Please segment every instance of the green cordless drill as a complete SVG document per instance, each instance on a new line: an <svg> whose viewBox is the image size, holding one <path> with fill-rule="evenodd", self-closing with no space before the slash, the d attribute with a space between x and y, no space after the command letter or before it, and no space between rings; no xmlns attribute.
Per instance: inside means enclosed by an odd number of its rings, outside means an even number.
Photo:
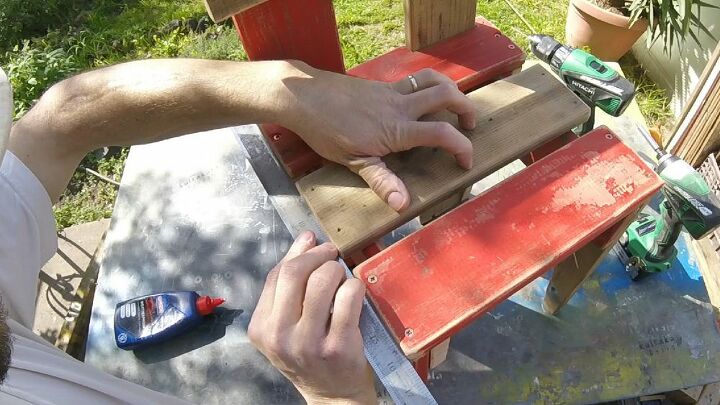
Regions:
<svg viewBox="0 0 720 405"><path fill-rule="evenodd" d="M591 117L577 132L584 134L594 127L594 107L596 106L612 116L620 116L633 99L635 92L634 85L609 66L594 56L582 50L561 44L552 37L545 35L535 34L528 37L533 54L543 61L549 64L571 90L577 94L591 109Z"/></svg>
<svg viewBox="0 0 720 405"><path fill-rule="evenodd" d="M660 204L660 217L642 212L636 221L631 224L621 239L620 244L627 256L625 261L627 270L631 278L635 280L647 274L660 272L669 269L677 254L677 250L674 246L683 228L695 239L701 239L720 225L720 199L714 195L701 175L690 165L678 157L664 151L642 125L636 124L638 130L653 148L657 155L658 162L655 170L665 183L662 189L663 198Z"/></svg>

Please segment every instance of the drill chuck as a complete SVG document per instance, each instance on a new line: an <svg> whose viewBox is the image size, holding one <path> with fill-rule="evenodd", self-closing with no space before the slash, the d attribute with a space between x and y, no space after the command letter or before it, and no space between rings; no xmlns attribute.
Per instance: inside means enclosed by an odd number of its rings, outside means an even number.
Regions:
<svg viewBox="0 0 720 405"><path fill-rule="evenodd" d="M634 85L606 64L583 50L564 45L548 35L535 34L528 37L533 54L545 63L549 64L571 90L575 93L592 108L596 106L613 116L619 116L632 101L635 91Z"/></svg>
<svg viewBox="0 0 720 405"><path fill-rule="evenodd" d="M535 34L529 36L528 39L531 44L531 49L534 55L544 62L548 64L557 72L560 68L564 60L573 48L565 46L550 36ZM559 50L561 52L556 55Z"/></svg>

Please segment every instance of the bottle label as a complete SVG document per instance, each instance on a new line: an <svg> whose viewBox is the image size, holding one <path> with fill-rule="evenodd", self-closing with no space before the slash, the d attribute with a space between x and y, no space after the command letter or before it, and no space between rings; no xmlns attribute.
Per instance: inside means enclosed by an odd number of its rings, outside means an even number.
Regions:
<svg viewBox="0 0 720 405"><path fill-rule="evenodd" d="M127 302L119 308L119 315L117 320L122 328L138 338L143 338L160 332L180 322L185 315L174 306L169 304L167 297L161 295L157 295L134 301Z"/></svg>

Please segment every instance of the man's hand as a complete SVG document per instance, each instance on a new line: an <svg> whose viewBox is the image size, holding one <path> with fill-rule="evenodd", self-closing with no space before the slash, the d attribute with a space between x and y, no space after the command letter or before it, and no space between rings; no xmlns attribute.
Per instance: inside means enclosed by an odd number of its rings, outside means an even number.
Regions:
<svg viewBox="0 0 720 405"><path fill-rule="evenodd" d="M363 343L358 324L365 290L363 284L358 279L346 279L343 268L334 260L337 256L337 249L330 244L316 245L314 235L310 232L303 232L296 240L285 257L269 274L248 328L248 334L251 341L296 387L309 403L325 403L341 401L345 403L376 403L376 397L372 372L363 353Z"/></svg>
<svg viewBox="0 0 720 405"><path fill-rule="evenodd" d="M424 69L414 74L418 86L415 92L409 79L405 78L393 84L359 79L314 69L302 63L291 62L299 70L282 81L288 89L286 115L281 117L283 125L297 133L317 152L326 159L345 165L363 178L375 192L395 210L402 210L410 204L410 197L405 185L382 161L381 157L393 152L404 151L418 146L439 147L454 155L459 165L468 170L472 165L472 146L471 141L449 123L418 121L421 116L447 109L459 116L460 127L471 130L475 125L475 108L472 102L459 90L454 82L445 76L430 69Z"/></svg>

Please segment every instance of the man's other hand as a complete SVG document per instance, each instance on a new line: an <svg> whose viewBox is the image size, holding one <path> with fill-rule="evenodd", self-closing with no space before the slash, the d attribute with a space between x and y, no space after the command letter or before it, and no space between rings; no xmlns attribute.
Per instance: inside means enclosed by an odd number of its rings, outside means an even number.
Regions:
<svg viewBox="0 0 720 405"><path fill-rule="evenodd" d="M410 204L410 196L404 184L380 159L389 153L407 150L418 146L439 147L454 155L458 164L468 170L472 165L472 145L469 139L448 122L420 121L419 117L444 110L457 114L460 127L464 129L474 129L476 111L474 105L457 87L451 79L431 69L425 69L413 74L414 82L407 77L394 83L370 81L314 69L300 62L291 62L296 71L283 79L285 88L283 125L297 133L318 153L326 159L345 165L364 179L375 192L395 210L402 210Z"/></svg>
<svg viewBox="0 0 720 405"><path fill-rule="evenodd" d="M340 264L334 260L338 253L335 247L327 243L316 247L315 235L306 231L298 237L285 257L269 274L248 328L248 334L251 341L297 388L309 403L324 403L340 401L344 403L376 403L376 396L372 371L364 355L362 339L358 325L365 291L363 283L356 279L346 279L344 271Z"/></svg>

